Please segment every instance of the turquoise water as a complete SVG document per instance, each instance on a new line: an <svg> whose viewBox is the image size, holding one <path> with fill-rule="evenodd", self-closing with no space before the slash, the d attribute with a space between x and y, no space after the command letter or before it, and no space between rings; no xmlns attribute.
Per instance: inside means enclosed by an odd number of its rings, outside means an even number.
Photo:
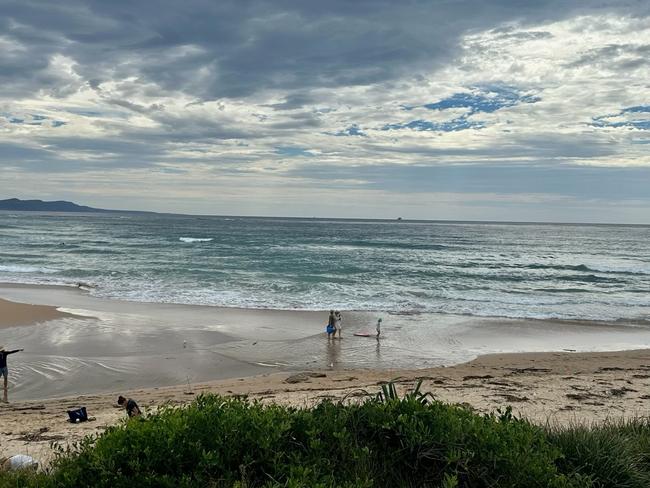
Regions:
<svg viewBox="0 0 650 488"><path fill-rule="evenodd" d="M176 216L148 214L68 214L0 213L0 281L9 282L73 285L79 281L92 286L91 293L96 296L150 302L201 304L246 308L372 310L408 313L428 312L511 317L650 321L650 226L501 224L210 217Z"/></svg>

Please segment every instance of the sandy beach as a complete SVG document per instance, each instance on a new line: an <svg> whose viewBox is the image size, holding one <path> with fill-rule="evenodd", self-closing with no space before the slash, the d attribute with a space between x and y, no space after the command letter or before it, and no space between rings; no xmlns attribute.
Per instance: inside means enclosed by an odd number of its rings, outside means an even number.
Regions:
<svg viewBox="0 0 650 488"><path fill-rule="evenodd" d="M163 405L179 405L189 402L201 393L212 392L224 395L247 395L251 398L301 407L311 405L325 398L352 401L376 394L384 381L394 381L402 392L411 388L422 378L422 390L432 392L437 399L447 402L464 403L481 412L491 412L510 404L515 414L539 423L587 423L605 420L647 415L650 404L650 350L607 353L547 353L488 355L458 366L411 370L348 370L340 371L318 370L296 373L278 373L242 378L161 388L149 388L124 392L138 401L141 407L150 412ZM90 434L98 433L125 417L124 411L116 405L117 392L103 394L75 396L59 399L17 402L0 406L0 456L25 452L46 464L53 454L52 443L68 445ZM83 424L66 423L66 410L86 406L94 420Z"/></svg>
<svg viewBox="0 0 650 488"><path fill-rule="evenodd" d="M229 309L211 307L140 303L99 299L75 288L5 284L0 287L0 314L3 318L2 342L9 349L24 347L25 351L9 357L10 383L9 404L0 405L0 456L25 452L46 463L52 457L52 442L67 445L116 423L125 414L115 403L118 393L131 395L149 412L160 406L184 404L203 392L247 396L265 401L305 407L325 398L356 400L378 393L381 383L394 380L403 392L422 378L423 388L445 402L465 403L484 413L509 404L517 414L538 422L582 422L645 415L650 404L650 333L645 326L635 324L521 320L437 315L385 315L382 339L354 337L351 332L370 329L379 314L368 312L344 312L344 339L328 342L323 330L324 312ZM94 421L78 425L68 424L66 410L86 406Z"/></svg>

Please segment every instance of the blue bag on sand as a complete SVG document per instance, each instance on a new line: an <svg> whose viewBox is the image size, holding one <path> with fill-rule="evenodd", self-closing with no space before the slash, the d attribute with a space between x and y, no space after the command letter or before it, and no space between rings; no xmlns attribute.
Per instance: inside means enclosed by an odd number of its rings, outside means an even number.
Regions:
<svg viewBox="0 0 650 488"><path fill-rule="evenodd" d="M334 326L328 325L326 327L326 332L329 334L333 333L335 330Z"/></svg>
<svg viewBox="0 0 650 488"><path fill-rule="evenodd" d="M88 420L88 416L86 411L86 407L82 407L75 410L68 410L67 412L69 416L69 421L72 423L83 422Z"/></svg>

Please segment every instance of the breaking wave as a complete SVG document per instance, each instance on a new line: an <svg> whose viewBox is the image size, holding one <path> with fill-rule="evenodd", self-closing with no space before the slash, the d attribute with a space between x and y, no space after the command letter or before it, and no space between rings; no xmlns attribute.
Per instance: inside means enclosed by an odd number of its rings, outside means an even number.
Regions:
<svg viewBox="0 0 650 488"><path fill-rule="evenodd" d="M213 238L199 238L185 237L181 237L178 239L182 242L186 243L203 242L209 242L213 240Z"/></svg>

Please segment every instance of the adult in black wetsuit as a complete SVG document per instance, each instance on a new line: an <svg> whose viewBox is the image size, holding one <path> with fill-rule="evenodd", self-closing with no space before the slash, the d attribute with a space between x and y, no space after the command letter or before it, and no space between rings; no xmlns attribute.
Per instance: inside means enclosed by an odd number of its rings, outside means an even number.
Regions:
<svg viewBox="0 0 650 488"><path fill-rule="evenodd" d="M23 351L23 349L19 349L10 351L5 350L4 346L0 346L0 374L3 378L3 399L2 401L6 403L8 400L8 379L7 356L11 354L18 352Z"/></svg>
<svg viewBox="0 0 650 488"><path fill-rule="evenodd" d="M129 417L140 416L141 412L137 404L133 399L129 398L128 399L120 395L117 402L119 405L123 405Z"/></svg>

